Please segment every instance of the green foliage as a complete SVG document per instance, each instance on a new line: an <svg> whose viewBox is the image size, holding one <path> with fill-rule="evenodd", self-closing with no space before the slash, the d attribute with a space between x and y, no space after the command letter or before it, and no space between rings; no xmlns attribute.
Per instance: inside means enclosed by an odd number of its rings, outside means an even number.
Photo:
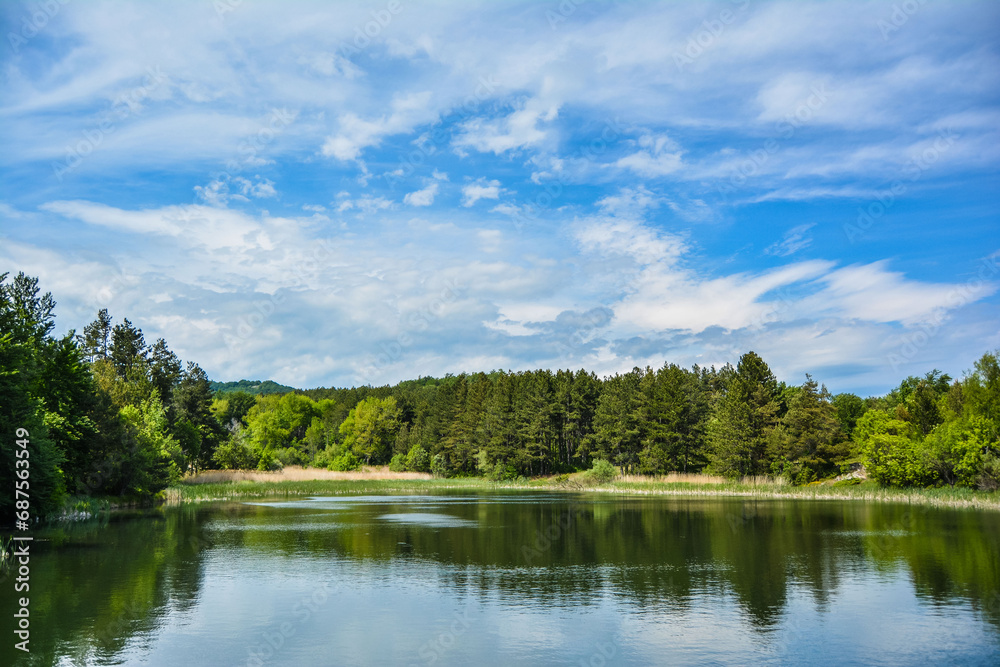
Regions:
<svg viewBox="0 0 1000 667"><path fill-rule="evenodd" d="M914 428L912 424L892 417L882 410L870 410L858 422L854 432L854 436L858 454L864 463L869 477L880 484L894 486L918 486L930 484L934 479L934 473L925 465L918 442L914 438Z"/></svg>
<svg viewBox="0 0 1000 667"><path fill-rule="evenodd" d="M156 394L151 394L140 406L128 405L122 407L119 413L124 437L129 446L120 460L117 472L117 494L131 496L147 496L157 493L179 478L184 457L178 445L169 432L166 414Z"/></svg>
<svg viewBox="0 0 1000 667"><path fill-rule="evenodd" d="M332 459L327 466L328 469L334 471L352 471L360 469L362 464L361 460L351 451L345 451L344 453Z"/></svg>
<svg viewBox="0 0 1000 667"><path fill-rule="evenodd" d="M923 443L924 462L945 483L951 486L957 485L974 488L978 485L983 469L983 457L1000 450L995 440L996 426L985 417L973 417L967 420L957 420L939 425L927 436Z"/></svg>
<svg viewBox="0 0 1000 667"><path fill-rule="evenodd" d="M293 447L280 448L274 452L274 456L280 467L296 465L304 466L310 462L310 458L305 452Z"/></svg>
<svg viewBox="0 0 1000 667"><path fill-rule="evenodd" d="M993 492L1000 490L1000 455L992 450L983 455L982 459L980 472L977 481L977 487L983 490Z"/></svg>
<svg viewBox="0 0 1000 667"><path fill-rule="evenodd" d="M394 454L389 464L389 470L396 472L402 472L407 470L406 461L406 456L402 454L398 453Z"/></svg>
<svg viewBox="0 0 1000 667"><path fill-rule="evenodd" d="M818 389L816 382L807 374L807 380L790 399L787 412L769 436L767 453L771 464L771 473L783 475L796 484L804 484L833 474L839 469L839 462L849 457L850 449L836 411L827 391Z"/></svg>
<svg viewBox="0 0 1000 667"><path fill-rule="evenodd" d="M428 472L430 469L430 455L421 445L417 444L412 447L406 455L405 460L405 466L407 470L418 472Z"/></svg>
<svg viewBox="0 0 1000 667"><path fill-rule="evenodd" d="M709 431L712 470L729 477L764 474L770 470L770 462L766 457L767 442L778 420L778 384L766 363L752 351L742 356L737 367L725 383Z"/></svg>
<svg viewBox="0 0 1000 667"><path fill-rule="evenodd" d="M395 398L389 397L383 399L369 398L362 401L352 410L338 429L344 439L344 444L352 450L359 458L363 458L366 464L379 463L388 460L391 444L395 438L399 425L399 409Z"/></svg>
<svg viewBox="0 0 1000 667"><path fill-rule="evenodd" d="M444 454L439 453L434 455L431 459L430 468L433 475L439 478L445 478L451 476L451 470L448 464L447 459Z"/></svg>
<svg viewBox="0 0 1000 667"><path fill-rule="evenodd" d="M863 415L866 410L864 402L861 398L854 394L850 393L841 393L833 397L832 403L836 411L836 417L847 439L851 439L858 419Z"/></svg>
<svg viewBox="0 0 1000 667"><path fill-rule="evenodd" d="M237 429L229 438L217 447L212 458L219 468L225 469L248 470L256 469L260 459L260 452L253 449L250 445L243 429Z"/></svg>
<svg viewBox="0 0 1000 667"><path fill-rule="evenodd" d="M616 477L618 473L615 467L609 461L602 459L595 459L591 468L587 473L588 478L597 483L607 483L611 481Z"/></svg>
<svg viewBox="0 0 1000 667"><path fill-rule="evenodd" d="M264 381L254 380L242 380L230 382L211 382L211 392L221 395L240 392L256 396L274 394L283 394L296 391L295 388L284 385L268 380Z"/></svg>

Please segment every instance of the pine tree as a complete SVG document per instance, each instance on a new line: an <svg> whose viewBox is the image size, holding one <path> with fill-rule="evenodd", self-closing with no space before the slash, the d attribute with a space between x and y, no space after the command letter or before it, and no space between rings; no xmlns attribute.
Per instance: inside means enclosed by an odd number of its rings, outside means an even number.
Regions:
<svg viewBox="0 0 1000 667"><path fill-rule="evenodd" d="M751 351L742 356L734 373L730 376L717 406L715 418L710 427L711 455L711 465L715 471L728 476L752 475L763 474L769 471L769 462L766 458L766 445L770 432L776 424L778 408L778 386L774 376L765 362L755 353Z"/></svg>

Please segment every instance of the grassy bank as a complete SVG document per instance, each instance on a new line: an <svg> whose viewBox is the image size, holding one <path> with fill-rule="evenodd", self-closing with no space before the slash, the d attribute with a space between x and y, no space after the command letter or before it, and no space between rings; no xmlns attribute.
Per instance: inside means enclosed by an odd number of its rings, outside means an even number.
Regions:
<svg viewBox="0 0 1000 667"><path fill-rule="evenodd" d="M799 487L768 478L745 478L737 481L706 475L624 476L605 483L596 483L584 473L513 482L496 483L482 478L433 479L426 475L386 477L380 470L370 470L360 473L340 473L332 479L317 470L318 479L307 479L309 473L298 468L283 475L264 472L260 478L244 478L241 473L225 472L188 479L164 492L168 504L209 501L299 497L329 495L396 493L416 493L445 490L470 490L518 489L544 491L607 493L629 495L664 495L698 497L706 496L768 498L795 498L809 500L847 500L869 502L888 502L996 510L1000 510L1000 494L982 492L961 488L904 489L882 488L871 482L849 485L818 484Z"/></svg>

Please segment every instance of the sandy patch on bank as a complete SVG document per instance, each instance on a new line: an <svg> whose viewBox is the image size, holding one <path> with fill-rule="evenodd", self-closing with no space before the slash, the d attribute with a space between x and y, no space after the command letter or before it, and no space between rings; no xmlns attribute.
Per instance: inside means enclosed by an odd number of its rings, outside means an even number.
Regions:
<svg viewBox="0 0 1000 667"><path fill-rule="evenodd" d="M317 468L304 468L300 466L290 466L278 471L212 470L185 477L181 483L198 484L245 481L268 482L323 480L428 480L433 476L427 473L390 471L387 466L365 466L360 471L340 472Z"/></svg>

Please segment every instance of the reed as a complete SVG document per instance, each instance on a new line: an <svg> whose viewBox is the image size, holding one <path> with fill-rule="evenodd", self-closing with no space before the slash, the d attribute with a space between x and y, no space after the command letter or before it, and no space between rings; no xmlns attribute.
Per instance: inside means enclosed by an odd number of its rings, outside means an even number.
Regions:
<svg viewBox="0 0 1000 667"><path fill-rule="evenodd" d="M983 492L960 488L906 489L882 488L871 482L850 486L815 484L797 487L780 478L757 476L732 480L717 476L679 473L655 476L627 475L603 484L594 483L583 473L498 483L481 478L436 479L426 475L402 478L392 477L378 470L338 474L347 477L329 478L291 479L271 473L232 474L237 471L206 473L166 490L164 497L168 504L209 501L235 501L270 498L405 493L422 493L445 490L464 491L510 489L631 495L662 495L700 497L704 496L768 499L837 500L868 502L886 502L996 510L1000 510L1000 492ZM306 476L326 472L306 469L295 475Z"/></svg>
<svg viewBox="0 0 1000 667"><path fill-rule="evenodd" d="M278 471L213 470L190 475L181 480L182 485L212 484L247 481L260 482L304 481L317 480L428 480L433 477L428 473L410 472L397 472L389 470L388 466L363 467L361 471L344 472L332 471L319 468L306 468L299 466L290 466Z"/></svg>

